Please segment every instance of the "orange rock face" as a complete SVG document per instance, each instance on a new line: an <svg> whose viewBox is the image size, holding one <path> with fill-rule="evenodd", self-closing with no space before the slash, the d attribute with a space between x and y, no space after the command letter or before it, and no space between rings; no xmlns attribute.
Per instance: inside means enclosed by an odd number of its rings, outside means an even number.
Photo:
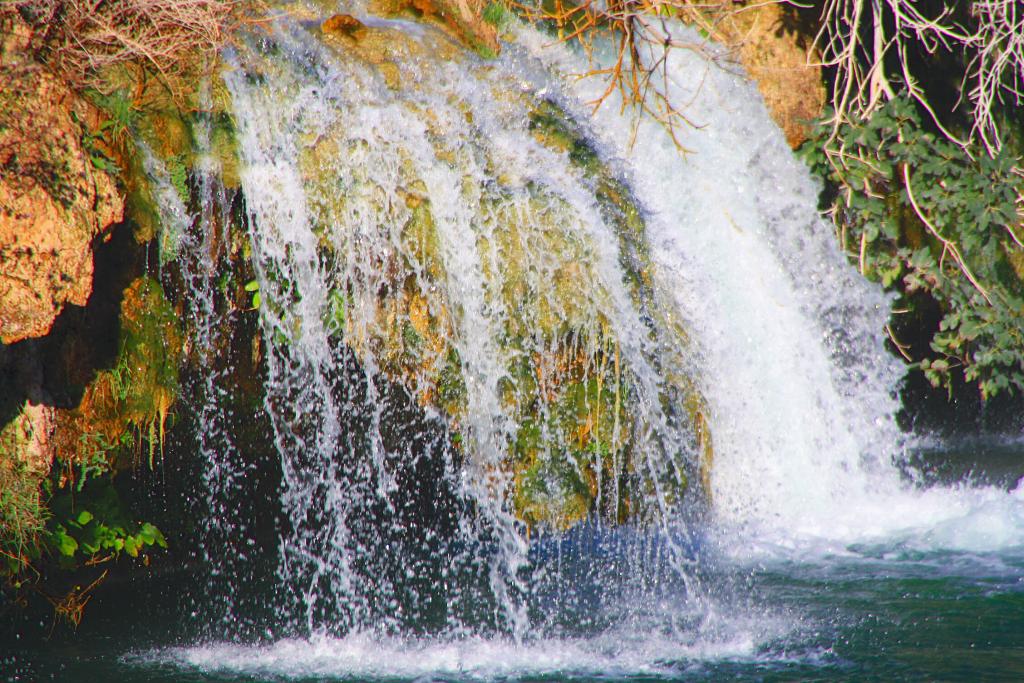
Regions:
<svg viewBox="0 0 1024 683"><path fill-rule="evenodd" d="M0 237L0 342L8 344L27 338L45 335L65 304L84 305L92 290L93 259L90 243L104 229L122 219L123 202L110 175L93 166L91 150L86 147L89 122L97 123L98 117L88 105L27 57L24 51L27 40L24 31L5 16L0 49Z"/></svg>
<svg viewBox="0 0 1024 683"><path fill-rule="evenodd" d="M347 35L353 35L365 26L357 19L349 15L343 14L336 14L325 20L321 25L321 29L326 33L331 33Z"/></svg>

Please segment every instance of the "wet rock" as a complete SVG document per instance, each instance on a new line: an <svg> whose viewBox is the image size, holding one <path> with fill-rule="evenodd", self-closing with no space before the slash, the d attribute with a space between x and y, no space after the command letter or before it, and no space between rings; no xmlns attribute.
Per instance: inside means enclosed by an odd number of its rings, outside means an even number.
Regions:
<svg viewBox="0 0 1024 683"><path fill-rule="evenodd" d="M365 26L356 18L346 14L336 14L325 20L321 25L321 29L324 33L357 37Z"/></svg>

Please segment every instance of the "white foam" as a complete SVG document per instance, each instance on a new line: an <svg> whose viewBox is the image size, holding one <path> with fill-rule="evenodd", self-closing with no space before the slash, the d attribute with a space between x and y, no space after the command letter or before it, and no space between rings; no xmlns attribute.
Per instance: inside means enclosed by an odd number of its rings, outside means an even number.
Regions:
<svg viewBox="0 0 1024 683"><path fill-rule="evenodd" d="M771 656L758 654L760 644L779 634L771 628L754 631L741 630L712 637L705 641L681 639L660 633L619 631L591 639L546 639L519 645L507 639L470 638L451 640L384 638L357 633L343 638L284 639L268 645L259 646L218 643L154 651L128 659L142 665L169 664L206 673L231 673L292 679L315 677L372 679L436 677L453 677L464 680L491 680L515 677L554 675L599 675L604 676L671 675L694 663L728 660L748 661Z"/></svg>

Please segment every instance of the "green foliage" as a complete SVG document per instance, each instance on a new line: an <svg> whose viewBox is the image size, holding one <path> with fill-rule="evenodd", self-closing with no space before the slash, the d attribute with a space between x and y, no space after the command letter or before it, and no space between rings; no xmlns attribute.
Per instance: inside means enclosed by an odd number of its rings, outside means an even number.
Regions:
<svg viewBox="0 0 1024 683"><path fill-rule="evenodd" d="M813 170L833 183L839 192L831 207L845 247L864 274L904 294L897 307L913 306L912 294L925 292L938 303L944 315L930 342L931 353L915 364L935 386L952 387L952 372L961 372L967 381L976 383L985 398L1003 391L1024 391L1024 289L1021 265L1024 231L1018 201L1024 190L1024 178L1014 171L1016 160L1005 152L993 158L977 147L964 149L925 129L915 105L906 98L894 99L861 124L840 126L835 140L828 139L832 129L824 125L802 151ZM825 154L825 148L842 151Z"/></svg>
<svg viewBox="0 0 1024 683"><path fill-rule="evenodd" d="M77 454L76 458L78 467L78 471L76 479L76 490L81 491L88 480L109 474L113 471L113 467L117 453L131 450L136 444L135 433L131 430L125 430L116 441L111 439L103 432L84 432L80 434Z"/></svg>
<svg viewBox="0 0 1024 683"><path fill-rule="evenodd" d="M111 158L101 146L108 131L115 125L111 119L102 123L98 129L94 131L87 130L74 111L71 111L71 118L84 130L81 139L83 149L88 156L93 167L112 175L120 174L120 168L116 161Z"/></svg>
<svg viewBox="0 0 1024 683"><path fill-rule="evenodd" d="M91 89L85 93L92 102L108 116L108 120L101 126L101 132L109 132L115 142L127 142L136 128L140 115L129 97L126 89L120 87L107 94Z"/></svg>
<svg viewBox="0 0 1024 683"><path fill-rule="evenodd" d="M324 323L327 330L330 335L338 337L342 336L344 332L346 319L347 300L345 295L340 289L332 289L328 296L328 305Z"/></svg>
<svg viewBox="0 0 1024 683"><path fill-rule="evenodd" d="M40 499L39 479L24 464L0 454L6 461L0 464L0 567L4 568L7 574L16 574L38 554L37 536L44 528L47 512Z"/></svg>
<svg viewBox="0 0 1024 683"><path fill-rule="evenodd" d="M163 534L151 523L134 521L129 518L110 479L106 478L93 481L80 492L71 487L49 501L52 514L43 537L45 550L67 569L82 563L95 562L118 557L122 552L132 557L138 557L154 547L166 548L167 544Z"/></svg>
<svg viewBox="0 0 1024 683"><path fill-rule="evenodd" d="M258 280L253 279L244 284L244 291L250 293L251 293L251 306L253 310L258 310L262 302L261 294L260 293Z"/></svg>
<svg viewBox="0 0 1024 683"><path fill-rule="evenodd" d="M18 415L0 430L0 574L15 575L28 565L39 552L38 536L45 526L48 513L41 496L41 485L45 478L46 472L40 461L32 455L35 425L23 409Z"/></svg>

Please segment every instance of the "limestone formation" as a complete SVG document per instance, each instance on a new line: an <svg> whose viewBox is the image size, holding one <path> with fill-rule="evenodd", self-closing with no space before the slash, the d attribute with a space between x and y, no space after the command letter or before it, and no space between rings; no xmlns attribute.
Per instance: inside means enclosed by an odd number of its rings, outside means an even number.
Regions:
<svg viewBox="0 0 1024 683"><path fill-rule="evenodd" d="M0 47L0 241L0 342L7 344L46 334L65 304L84 305L92 291L93 264L91 242L110 225L122 220L123 202L110 175L99 168L105 160L89 133L99 125L96 111L28 57L29 31L13 17L3 16Z"/></svg>

